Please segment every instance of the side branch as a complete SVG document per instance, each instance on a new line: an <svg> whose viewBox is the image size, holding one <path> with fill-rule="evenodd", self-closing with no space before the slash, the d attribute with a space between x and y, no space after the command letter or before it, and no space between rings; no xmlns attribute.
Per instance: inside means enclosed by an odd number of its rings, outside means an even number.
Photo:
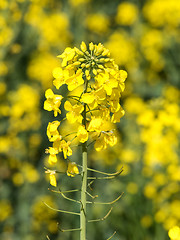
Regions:
<svg viewBox="0 0 180 240"><path fill-rule="evenodd" d="M116 175L103 177L88 177L89 180L93 180L92 179L96 180L101 179L101 180L104 179L111 179L115 178L122 173L123 169L122 171L118 172Z"/></svg>
<svg viewBox="0 0 180 240"><path fill-rule="evenodd" d="M118 171L114 173L108 173L100 171L95 169L89 168L87 168L88 171L92 171L97 173L109 176L115 176L121 174L123 170L123 168L122 168ZM80 166L79 164L78 166L82 168L81 164Z"/></svg>
<svg viewBox="0 0 180 240"><path fill-rule="evenodd" d="M95 204L108 205L114 204L116 202L122 197L123 193L122 191L121 195L117 196L119 197L114 200L110 202L92 202L88 201L85 203L90 204Z"/></svg>
<svg viewBox="0 0 180 240"><path fill-rule="evenodd" d="M54 191L55 192L59 194L61 194L61 196L65 199L73 202L80 203L79 201L68 197L62 192L60 190L58 191ZM54 190L49 189L49 190L53 192L53 191Z"/></svg>
<svg viewBox="0 0 180 240"><path fill-rule="evenodd" d="M61 232L68 232L77 231L81 231L81 228L73 229L64 229L60 228L60 224L58 223L57 222L58 228Z"/></svg>
<svg viewBox="0 0 180 240"><path fill-rule="evenodd" d="M104 221L110 214L113 208L112 206L111 208L105 216L101 218L92 220L88 220L88 222L93 222Z"/></svg>
<svg viewBox="0 0 180 240"><path fill-rule="evenodd" d="M86 191L87 196L88 195L93 199L97 198L99 196L97 195L94 196L92 195L88 192Z"/></svg>
<svg viewBox="0 0 180 240"><path fill-rule="evenodd" d="M116 231L115 231L112 236L107 239L108 240L112 239L112 238L116 233Z"/></svg>
<svg viewBox="0 0 180 240"><path fill-rule="evenodd" d="M71 190L61 191L61 193L69 193L82 191L79 189L75 189ZM49 188L47 189L50 190L52 192L59 193L59 191L53 190Z"/></svg>
<svg viewBox="0 0 180 240"><path fill-rule="evenodd" d="M52 210L59 212L70 214L75 215L80 215L80 213L72 212L63 210L57 209L50 207L47 203L43 202L46 206Z"/></svg>

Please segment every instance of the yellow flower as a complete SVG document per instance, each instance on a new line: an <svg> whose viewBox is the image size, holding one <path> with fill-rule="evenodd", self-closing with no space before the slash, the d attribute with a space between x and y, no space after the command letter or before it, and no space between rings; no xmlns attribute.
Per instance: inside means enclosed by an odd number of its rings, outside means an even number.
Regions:
<svg viewBox="0 0 180 240"><path fill-rule="evenodd" d="M99 105L97 104L101 104L102 101L105 100L106 96L106 94L103 88L104 87L101 87L99 88L95 91L91 91L90 93L86 93L82 94L81 101L82 102L88 104L91 109L93 109Z"/></svg>
<svg viewBox="0 0 180 240"><path fill-rule="evenodd" d="M81 101L84 103L89 104L93 103L94 99L95 101L95 97L93 93L93 92L89 93L84 93L81 98Z"/></svg>
<svg viewBox="0 0 180 240"><path fill-rule="evenodd" d="M97 75L96 75L95 79L97 80L98 84L98 85L103 87L107 94L107 95L111 95L112 93L112 89L118 87L118 83L117 79L116 79L111 75L110 75L108 71L105 70L105 72L101 73Z"/></svg>
<svg viewBox="0 0 180 240"><path fill-rule="evenodd" d="M107 144L104 138L105 137L99 137L96 141L94 147L97 152L98 152L107 148Z"/></svg>
<svg viewBox="0 0 180 240"><path fill-rule="evenodd" d="M86 23L87 21L87 27L92 31L99 34L102 34L108 31L109 27L109 20L107 16L102 14L90 14L87 18Z"/></svg>
<svg viewBox="0 0 180 240"><path fill-rule="evenodd" d="M100 133L102 129L103 120L102 119L97 117L96 119L96 117L92 117L92 118L90 122L88 127L88 131L93 132L94 131Z"/></svg>
<svg viewBox="0 0 180 240"><path fill-rule="evenodd" d="M67 156L71 156L72 154L72 149L68 146L72 143L69 141L67 142L64 140L60 141L59 142L59 152L62 152L63 150L64 157L66 160Z"/></svg>
<svg viewBox="0 0 180 240"><path fill-rule="evenodd" d="M171 240L180 240L180 228L177 226L175 226L171 228L168 232L168 234Z"/></svg>
<svg viewBox="0 0 180 240"><path fill-rule="evenodd" d="M47 135L49 139L49 141L53 142L58 139L60 140L61 138L57 129L60 124L60 122L58 121L52 121L54 122L49 122L47 129Z"/></svg>
<svg viewBox="0 0 180 240"><path fill-rule="evenodd" d="M55 187L57 186L57 183L55 175L56 172L48 169L44 172L51 175L49 175L50 183L51 185Z"/></svg>
<svg viewBox="0 0 180 240"><path fill-rule="evenodd" d="M53 81L53 85L58 89L64 84L65 84L65 80L69 77L69 71L65 70L61 69L63 68L58 67L54 69L53 72L53 77L56 79Z"/></svg>
<svg viewBox="0 0 180 240"><path fill-rule="evenodd" d="M112 131L108 131L110 132L107 132L103 135L105 135L104 138L105 142L111 146L114 146L117 142L117 138Z"/></svg>
<svg viewBox="0 0 180 240"><path fill-rule="evenodd" d="M75 162L70 162L69 160L68 164L67 175L73 177L77 174L79 174L79 171L77 166Z"/></svg>
<svg viewBox="0 0 180 240"><path fill-rule="evenodd" d="M97 138L95 143L94 147L96 151L100 151L107 148L108 145L113 146L117 143L117 138L112 131L107 131L109 132L102 131L100 137Z"/></svg>
<svg viewBox="0 0 180 240"><path fill-rule="evenodd" d="M82 105L76 105L78 104L72 105L71 104L69 101L66 101L64 105L65 110L68 111L69 111L66 115L67 119L71 124L76 122L76 121L81 123L82 121L82 116L81 114L84 108Z"/></svg>
<svg viewBox="0 0 180 240"><path fill-rule="evenodd" d="M112 117L111 118L111 122L113 123L120 122L121 117L123 117L125 113L124 109L120 106L119 110L117 112L113 113Z"/></svg>
<svg viewBox="0 0 180 240"><path fill-rule="evenodd" d="M83 74L81 69L78 69L76 73L70 77L68 78L67 79L65 82L68 86L68 90L71 91L72 91L76 88L84 83L84 81L82 77Z"/></svg>
<svg viewBox="0 0 180 240"><path fill-rule="evenodd" d="M56 56L63 59L62 63L62 67L63 67L67 66L68 62L69 61L73 59L75 55L76 51L75 53L75 50L69 47L67 47L64 52L60 55Z"/></svg>
<svg viewBox="0 0 180 240"><path fill-rule="evenodd" d="M116 20L118 24L126 25L130 25L134 23L136 20L138 16L138 10L135 4L133 4L128 2L124 2L120 4L119 3L117 15L116 18Z"/></svg>
<svg viewBox="0 0 180 240"><path fill-rule="evenodd" d="M58 95L54 94L52 90L50 89L48 89L47 91L46 89L45 96L47 99L44 103L44 109L48 111L52 111L53 109L54 113L55 118L59 112L60 114L61 112L61 110L59 108L61 104L61 101L63 97L60 95Z"/></svg>
<svg viewBox="0 0 180 240"><path fill-rule="evenodd" d="M88 139L88 133L84 126L79 126L78 129L77 136L78 140L82 143L86 142Z"/></svg>
<svg viewBox="0 0 180 240"><path fill-rule="evenodd" d="M57 161L57 156L56 155L58 154L58 150L55 148L51 147L50 146L48 150L47 148L45 152L50 154L49 157L48 162L50 162L48 163L52 165L55 164Z"/></svg>
<svg viewBox="0 0 180 240"><path fill-rule="evenodd" d="M117 143L117 138L114 134L111 129L114 129L113 123L119 122L121 117L125 114L119 102L120 98L125 86L124 82L127 77L126 71L120 70L118 66L110 56L110 51L104 47L101 43L97 44L89 43L88 48L83 41L79 49L75 47L73 48L66 48L64 52L60 55L58 57L62 58L62 62L61 67L54 69L53 73L54 79L53 84L58 89L64 84L66 84L69 91L73 91L72 96L68 96L72 101L65 101L64 108L67 111L66 116L67 121L72 124L76 123L78 127L77 134L77 139L81 143L88 141L89 134L96 140L95 147L97 151L107 148L108 145L113 146ZM53 163L57 161L56 154L62 151L65 159L73 153L70 147L71 142L67 141L70 135L65 133L66 140L61 137L58 130L60 123L59 121L55 121L48 124L47 131L47 135L50 141L53 142L53 147L49 148L48 153L50 153L49 162ZM59 108L61 103L62 97L61 95L55 95L51 89L48 89L45 94L47 99L44 104L44 108L49 111L53 110L55 116L61 112ZM85 109L86 111L86 126L82 122Z"/></svg>

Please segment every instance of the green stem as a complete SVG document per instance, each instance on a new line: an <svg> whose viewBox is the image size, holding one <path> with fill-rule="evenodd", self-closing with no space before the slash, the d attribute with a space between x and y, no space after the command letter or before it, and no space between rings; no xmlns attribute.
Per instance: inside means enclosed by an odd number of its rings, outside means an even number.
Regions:
<svg viewBox="0 0 180 240"><path fill-rule="evenodd" d="M83 169L82 183L81 194L81 202L80 219L81 232L80 235L80 240L86 240L86 199L87 181L87 143L83 143L82 149L82 153Z"/></svg>
<svg viewBox="0 0 180 240"><path fill-rule="evenodd" d="M80 226L81 230L80 235L80 240L86 240L86 227L87 223L86 214L86 201L87 183L87 142L84 142L82 145L82 180L81 195L81 199L80 220ZM87 106L88 105L84 104L84 109L82 113L83 119L82 123L86 129L86 116ZM86 92L87 91L87 87L88 83L86 79L84 86L84 92Z"/></svg>

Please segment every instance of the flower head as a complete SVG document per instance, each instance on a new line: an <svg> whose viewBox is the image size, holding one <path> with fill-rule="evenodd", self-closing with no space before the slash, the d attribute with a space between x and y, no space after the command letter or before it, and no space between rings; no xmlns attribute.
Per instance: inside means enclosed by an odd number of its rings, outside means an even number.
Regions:
<svg viewBox="0 0 180 240"><path fill-rule="evenodd" d="M44 103L44 109L48 111L54 111L54 116L56 117L59 112L60 115L61 111L59 108L61 104L61 101L63 97L60 95L58 95L54 94L52 90L50 89L48 89L47 91L46 89L45 96L47 99Z"/></svg>
<svg viewBox="0 0 180 240"><path fill-rule="evenodd" d="M49 141L53 142L58 139L60 140L61 138L57 129L60 124L60 122L58 121L52 121L54 122L49 122L47 129L47 135L49 139Z"/></svg>
<svg viewBox="0 0 180 240"><path fill-rule="evenodd" d="M79 174L79 171L76 163L74 162L70 162L69 160L68 164L67 175L73 177L77 174Z"/></svg>
<svg viewBox="0 0 180 240"><path fill-rule="evenodd" d="M77 133L77 137L79 141L79 142L83 143L87 141L88 139L88 133L84 126L79 126L78 129Z"/></svg>
<svg viewBox="0 0 180 240"><path fill-rule="evenodd" d="M52 170L47 169L45 172L45 173L49 174L50 184L55 187L57 186L57 183L55 175L56 172Z"/></svg>

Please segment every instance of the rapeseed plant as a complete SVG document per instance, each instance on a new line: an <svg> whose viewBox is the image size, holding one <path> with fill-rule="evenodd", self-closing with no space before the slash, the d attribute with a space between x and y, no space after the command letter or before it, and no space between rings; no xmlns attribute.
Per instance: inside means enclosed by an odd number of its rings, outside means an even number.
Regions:
<svg viewBox="0 0 180 240"><path fill-rule="evenodd" d="M64 157L67 161L67 175L72 177L81 174L82 178L81 187L81 200L68 199L72 201L76 201L80 204L80 213L70 212L62 210L57 211L78 215L80 215L80 228L73 230L80 230L80 240L86 240L86 225L88 218L86 207L86 203L93 203L86 200L86 195L93 197L87 190L87 184L89 179L95 179L88 177L88 171L106 175L102 179L110 179L115 177L121 173L121 170L113 174L104 173L97 170L88 168L88 158L87 156L89 144L94 143L94 147L96 151L100 151L110 146L114 146L117 142L117 135L115 131L115 123L120 122L121 117L124 115L124 111L119 102L121 95L125 87L125 80L127 77L127 72L119 69L118 65L115 64L114 60L110 58L110 52L100 43L97 45L91 42L88 47L82 42L79 49L75 47L73 48L68 47L62 54L58 56L62 60L61 67L54 68L53 73L54 79L53 84L58 91L62 85L66 84L70 94L66 97L54 93L51 89L47 89L45 93L46 99L44 103L44 109L48 111L53 111L56 118L61 112L60 107L64 104L64 108L67 112L65 118L61 121L57 120L48 123L47 130L47 135L50 142L52 142L52 147L47 148L45 153L49 154L49 164L52 165L59 161L57 155L62 152ZM73 155L73 141L77 140L78 144L77 147L82 147L82 167L68 158ZM74 125L74 132L67 132L63 137L60 132L62 121L66 121L71 125ZM49 174L50 184L55 187L57 186L56 175L59 171L55 170L46 169L46 173ZM118 200L121 196L111 202L101 204L112 204ZM79 88L78 94L72 94ZM67 199L68 198L61 192L59 193ZM105 217L99 220L105 219L110 212ZM66 139L71 136L70 140ZM89 221L98 221L96 220Z"/></svg>

